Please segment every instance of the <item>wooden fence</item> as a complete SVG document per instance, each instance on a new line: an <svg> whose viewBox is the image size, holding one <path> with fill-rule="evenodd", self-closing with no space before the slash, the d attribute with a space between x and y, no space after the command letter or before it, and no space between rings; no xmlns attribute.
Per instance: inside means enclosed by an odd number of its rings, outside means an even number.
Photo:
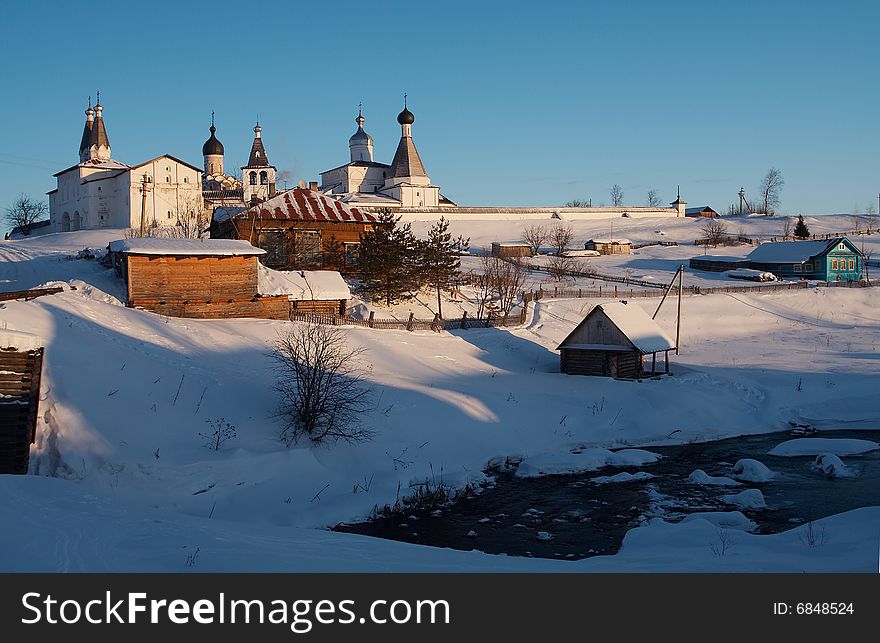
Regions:
<svg viewBox="0 0 880 643"><path fill-rule="evenodd" d="M28 290L0 292L0 301L4 301L22 299L32 299L38 297L59 293L63 291L63 287L53 287L49 288L33 289Z"/></svg>
<svg viewBox="0 0 880 643"><path fill-rule="evenodd" d="M589 289L565 289L555 288L551 290L540 289L529 293L535 301L543 299L564 298L642 298L661 297L663 292L656 290L641 290L625 289L614 286L609 288ZM713 287L687 286L682 289L683 294L694 295L701 295L717 293L773 293L792 290L802 290L809 287L809 283L805 281L800 281L754 286L731 286Z"/></svg>
<svg viewBox="0 0 880 643"><path fill-rule="evenodd" d="M668 284L664 284L620 276L614 275L610 275L593 271L587 271L570 269L561 271L565 276L590 278L591 279L623 284L639 286L650 288L665 289ZM526 262L521 262L524 268L530 272L549 272L548 267Z"/></svg>
<svg viewBox="0 0 880 643"><path fill-rule="evenodd" d="M434 331L497 327L509 327L522 325L527 321L528 305L536 296L532 293L522 293L522 303L519 313L504 315L489 315L485 317L472 317L465 311L460 318L450 319L444 319L436 315L432 319L416 318L412 312L407 320L375 318L373 310L367 320L344 315L322 315L310 313L299 313L292 311L290 317L291 321L302 321L327 325L351 325L379 329L391 329L412 331L419 330L429 330Z"/></svg>

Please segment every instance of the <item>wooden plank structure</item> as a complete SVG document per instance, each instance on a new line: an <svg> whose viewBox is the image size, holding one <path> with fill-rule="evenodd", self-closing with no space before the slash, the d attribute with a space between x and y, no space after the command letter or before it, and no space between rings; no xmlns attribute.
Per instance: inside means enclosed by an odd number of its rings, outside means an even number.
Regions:
<svg viewBox="0 0 880 643"><path fill-rule="evenodd" d="M497 257L508 259L512 258L531 257L531 248L528 244L520 242L509 243L505 242L492 242L491 247L491 255Z"/></svg>
<svg viewBox="0 0 880 643"><path fill-rule="evenodd" d="M556 348L560 351L560 371L567 374L602 376L624 379L640 379L657 375L657 353L663 353L665 358L664 373L669 374L668 351L675 349L675 342L642 310L633 304L622 301L597 305ZM645 358L647 354L651 356L651 369L646 371Z"/></svg>
<svg viewBox="0 0 880 643"><path fill-rule="evenodd" d="M211 238L245 240L267 252L259 260L268 267L281 270L325 268L342 271L356 271L357 251L363 233L371 230L378 222L377 216L315 191L303 188L293 188L250 208L239 212L217 211L211 225Z"/></svg>
<svg viewBox="0 0 880 643"><path fill-rule="evenodd" d="M602 255L627 254L631 254L632 250L632 244L630 240L621 238L599 238L595 239L591 239L585 242L584 249L597 251Z"/></svg>
<svg viewBox="0 0 880 643"><path fill-rule="evenodd" d="M114 241L110 243L109 249L113 266L127 284L127 305L170 316L200 318L249 317L279 319L289 319L289 304L286 297L260 297L258 293L257 257L266 252L243 241L206 241L195 239L167 239L142 238Z"/></svg>
<svg viewBox="0 0 880 643"><path fill-rule="evenodd" d="M0 347L0 474L27 474L30 445L34 442L38 414L39 396L43 357L43 348L20 350L14 347Z"/></svg>

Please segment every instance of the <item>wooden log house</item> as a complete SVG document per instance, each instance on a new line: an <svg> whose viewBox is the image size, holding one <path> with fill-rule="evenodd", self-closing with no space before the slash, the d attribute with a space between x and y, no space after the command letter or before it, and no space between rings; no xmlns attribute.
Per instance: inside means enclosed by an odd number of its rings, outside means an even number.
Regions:
<svg viewBox="0 0 880 643"><path fill-rule="evenodd" d="M628 254L632 254L632 243L629 239L619 238L597 238L586 241L583 249L596 251L601 255Z"/></svg>
<svg viewBox="0 0 880 643"><path fill-rule="evenodd" d="M267 252L259 260L272 269L285 270L324 268L343 271L355 271L361 235L377 224L377 216L312 190L294 187L250 208L239 211L231 210L216 210L211 225L211 238L244 240Z"/></svg>
<svg viewBox="0 0 880 643"><path fill-rule="evenodd" d="M675 349L675 343L651 317L636 305L622 301L597 305L556 348L560 351L560 371L565 374L603 376L624 379L639 379L657 374L657 353L664 353L664 373L669 373L668 351ZM651 355L650 371L646 367L646 358Z"/></svg>
<svg viewBox="0 0 880 643"><path fill-rule="evenodd" d="M125 280L127 288L126 305L170 316L201 318L223 318L246 317L290 320L292 314L305 312L330 315L343 315L351 294L340 274L334 271L299 271L292 273L274 271L259 264L258 258L266 253L243 240L173 239L139 238L114 241L109 244L110 257L118 275Z"/></svg>
<svg viewBox="0 0 880 643"><path fill-rule="evenodd" d="M28 470L30 445L35 441L37 419L39 412L40 391L43 356L43 348L39 339L32 335L15 331L1 330L0 335L0 474L26 474Z"/></svg>

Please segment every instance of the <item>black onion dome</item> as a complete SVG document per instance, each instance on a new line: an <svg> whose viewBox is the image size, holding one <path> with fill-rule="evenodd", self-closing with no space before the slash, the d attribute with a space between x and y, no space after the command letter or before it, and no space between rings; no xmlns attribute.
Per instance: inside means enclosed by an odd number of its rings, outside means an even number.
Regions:
<svg viewBox="0 0 880 643"><path fill-rule="evenodd" d="M409 111L405 106L403 110L398 116L397 119L398 123L402 125L407 124L412 124L415 119L413 113Z"/></svg>
<svg viewBox="0 0 880 643"><path fill-rule="evenodd" d="M212 125L210 129L211 134L209 139L204 143L202 151L203 155L224 155L224 148L221 142L215 137L216 128Z"/></svg>

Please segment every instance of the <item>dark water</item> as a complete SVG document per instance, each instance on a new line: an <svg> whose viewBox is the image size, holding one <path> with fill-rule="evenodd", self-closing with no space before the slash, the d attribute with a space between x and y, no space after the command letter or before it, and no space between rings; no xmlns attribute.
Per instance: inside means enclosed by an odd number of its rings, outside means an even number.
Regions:
<svg viewBox="0 0 880 643"><path fill-rule="evenodd" d="M880 449L862 455L842 456L844 463L859 474L853 478L829 478L810 466L815 457L777 457L766 454L777 444L796 437L785 432L731 438L707 443L647 448L664 456L659 462L639 468L609 467L585 474L519 478L509 472L494 472L496 484L477 495L435 511L424 510L362 523L336 526L335 530L433 546L523 556L572 559L618 552L625 532L656 515L673 522L696 511L729 511L738 509L722 502L721 496L756 487L762 491L768 508L760 510L739 509L757 524L756 533L770 533L791 529L798 524L861 507L880 505ZM688 476L697 468L713 476L730 476L735 461L745 458L759 460L777 474L773 481L762 483L745 482L739 488L689 484ZM656 476L650 479L623 483L596 484L592 479L622 472L646 471ZM880 432L848 431L822 431L810 437L867 439L877 442Z"/></svg>

